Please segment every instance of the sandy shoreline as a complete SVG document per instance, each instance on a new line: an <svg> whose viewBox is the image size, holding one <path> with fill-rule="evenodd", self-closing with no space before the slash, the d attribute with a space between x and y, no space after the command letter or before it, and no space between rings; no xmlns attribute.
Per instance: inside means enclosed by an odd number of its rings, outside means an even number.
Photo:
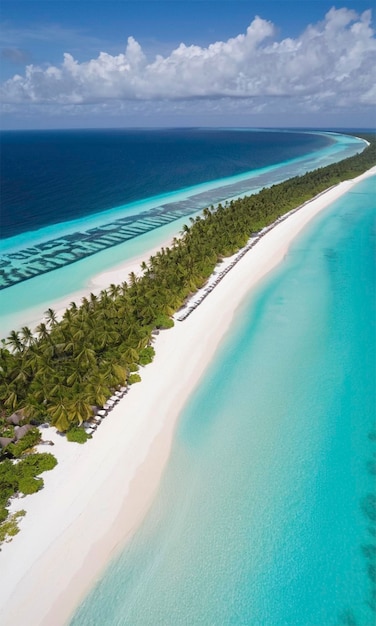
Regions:
<svg viewBox="0 0 376 626"><path fill-rule="evenodd" d="M91 277L86 286L79 290L75 290L64 296L53 301L49 301L42 305L38 305L26 310L21 322L14 324L8 328L2 328L2 334L4 337L13 330L20 330L22 326L27 325L33 330L44 320L44 311L49 307L53 308L59 320L64 312L70 305L73 301L79 306L83 297L89 297L91 293L98 295L102 289L108 288L111 283L120 283L127 280L130 272L140 273L140 265L143 261L147 261L152 255L163 247L167 247L171 244L173 237L169 236L157 246L141 254L136 255L128 259L119 265Z"/></svg>
<svg viewBox="0 0 376 626"><path fill-rule="evenodd" d="M160 333L155 342L156 354L154 362L142 370L142 383L133 387L101 425L92 440L83 446L68 443L56 434L54 448L42 447L58 456L59 464L53 471L44 474L45 489L16 503L28 513L21 523L21 532L0 551L0 568L4 575L0 588L0 610L2 625L58 626L65 623L116 552L138 526L151 502L169 455L175 425L180 412L212 359L240 304L251 288L283 259L292 241L312 218L347 191L358 181L376 172L375 167L353 181L346 181L311 202L272 229L257 245L241 259L202 303L184 322L176 322L174 329ZM97 277L96 284L120 282L128 276L130 264L126 263L120 268ZM44 438L51 438L49 431Z"/></svg>

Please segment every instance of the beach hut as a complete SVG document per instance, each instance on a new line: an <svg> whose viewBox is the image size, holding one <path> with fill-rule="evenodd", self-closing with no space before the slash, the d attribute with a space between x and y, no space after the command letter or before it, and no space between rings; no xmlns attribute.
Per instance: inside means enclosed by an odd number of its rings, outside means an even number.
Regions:
<svg viewBox="0 0 376 626"><path fill-rule="evenodd" d="M23 418L19 413L15 412L10 416L6 418L6 422L15 426L18 426L22 420Z"/></svg>
<svg viewBox="0 0 376 626"><path fill-rule="evenodd" d="M16 427L15 432L15 440L18 441L23 438L32 427L31 425L27 424L27 425Z"/></svg>
<svg viewBox="0 0 376 626"><path fill-rule="evenodd" d="M4 448L9 444L13 442L13 439L8 437L0 437L0 448Z"/></svg>

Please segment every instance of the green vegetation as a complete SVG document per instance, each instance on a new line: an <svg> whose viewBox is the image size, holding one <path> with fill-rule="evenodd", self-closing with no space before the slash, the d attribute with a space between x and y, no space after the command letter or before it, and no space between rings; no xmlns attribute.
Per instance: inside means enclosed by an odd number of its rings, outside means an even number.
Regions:
<svg viewBox="0 0 376 626"><path fill-rule="evenodd" d="M42 472L53 469L57 463L55 457L48 453L34 454L30 454L16 462L9 459L4 459L0 464L0 538L2 534L10 534L6 529L9 522L7 506L8 506L10 498L16 494L21 494L25 495L33 493L39 490L43 487L43 479L39 477Z"/></svg>
<svg viewBox="0 0 376 626"><path fill-rule="evenodd" d="M68 441L71 442L75 442L81 444L85 443L88 440L89 436L82 427L74 426L67 431L66 436Z"/></svg>
<svg viewBox="0 0 376 626"><path fill-rule="evenodd" d="M28 476L19 479L18 485L19 491L25 495L29 495L38 491L43 487L44 483L42 478L35 478Z"/></svg>
<svg viewBox="0 0 376 626"><path fill-rule="evenodd" d="M147 346L140 351L139 360L140 365L144 366L150 363L151 363L154 358L155 354L155 349L151 346Z"/></svg>
<svg viewBox="0 0 376 626"><path fill-rule="evenodd" d="M16 443L9 443L5 450L8 456L12 456L14 458L20 458L26 451L31 449L39 442L41 438L39 430L37 428L33 428Z"/></svg>
<svg viewBox="0 0 376 626"><path fill-rule="evenodd" d="M129 381L128 381L130 385L135 384L133 383L141 382L141 378L139 374L131 374L129 377Z"/></svg>
<svg viewBox="0 0 376 626"><path fill-rule="evenodd" d="M156 317L155 322L155 328L158 329L165 329L172 328L174 325L174 321L166 314L161 314Z"/></svg>
<svg viewBox="0 0 376 626"><path fill-rule="evenodd" d="M22 510L10 515L6 522L0 524L0 544L5 541L9 541L19 532L18 523L17 523L19 518L23 517L27 513L23 510Z"/></svg>
<svg viewBox="0 0 376 626"><path fill-rule="evenodd" d="M51 470L56 466L57 462L56 458L52 454L48 453L38 453L29 455L24 459L19 462L16 466L18 468L20 475L25 476L35 476L45 471Z"/></svg>

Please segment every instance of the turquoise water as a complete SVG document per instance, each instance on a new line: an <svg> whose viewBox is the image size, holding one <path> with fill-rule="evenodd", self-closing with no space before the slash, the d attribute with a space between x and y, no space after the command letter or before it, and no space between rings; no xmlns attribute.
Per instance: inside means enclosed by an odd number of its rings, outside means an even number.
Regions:
<svg viewBox="0 0 376 626"><path fill-rule="evenodd" d="M223 626L232 625L267 626L373 626L370 568L375 541L375 512L372 506L375 436L375 318L375 177L362 182L313 221L291 248L283 263L244 302L214 361L181 416L170 459L158 495L140 529L75 614L70 626L108 625L115 626Z"/></svg>
<svg viewBox="0 0 376 626"><path fill-rule="evenodd" d="M213 203L248 193L256 192L263 187L352 155L364 148L364 142L354 137L325 133L319 133L332 138L333 142L325 148L300 157L231 177L219 179L160 195L71 221L48 226L34 231L25 232L2 241L2 250L5 264L9 264L8 253L18 252L60 236L73 235L111 223L125 215L135 217L142 212L149 211L158 206L173 207L182 202L191 202L203 208ZM12 329L16 329L26 324L34 327L43 316L43 312L55 302L68 296L78 300L76 293L90 289L90 279L97 274L110 269L132 257L145 253L153 247L158 246L181 231L182 227L188 220L188 214L182 218L113 247L108 243L108 248L80 260L71 265L67 265L5 288L0 293L0 321L1 337L6 337ZM37 256L37 250L23 262L29 268ZM79 240L76 246L74 242L67 246L74 251L78 248ZM56 252L55 257L55 261L60 253ZM13 265L17 266L17 261L12 261Z"/></svg>

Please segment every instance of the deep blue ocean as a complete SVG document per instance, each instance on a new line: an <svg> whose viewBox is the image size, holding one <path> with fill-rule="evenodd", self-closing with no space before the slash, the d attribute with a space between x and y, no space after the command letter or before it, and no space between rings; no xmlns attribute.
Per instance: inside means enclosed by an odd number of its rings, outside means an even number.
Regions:
<svg viewBox="0 0 376 626"><path fill-rule="evenodd" d="M225 178L299 157L326 147L333 142L327 135L297 133L223 130L169 129L165 130L96 130L5 132L1 134L2 157L1 162L2 212L1 237L6 238L42 227L83 217L132 202L214 180Z"/></svg>

